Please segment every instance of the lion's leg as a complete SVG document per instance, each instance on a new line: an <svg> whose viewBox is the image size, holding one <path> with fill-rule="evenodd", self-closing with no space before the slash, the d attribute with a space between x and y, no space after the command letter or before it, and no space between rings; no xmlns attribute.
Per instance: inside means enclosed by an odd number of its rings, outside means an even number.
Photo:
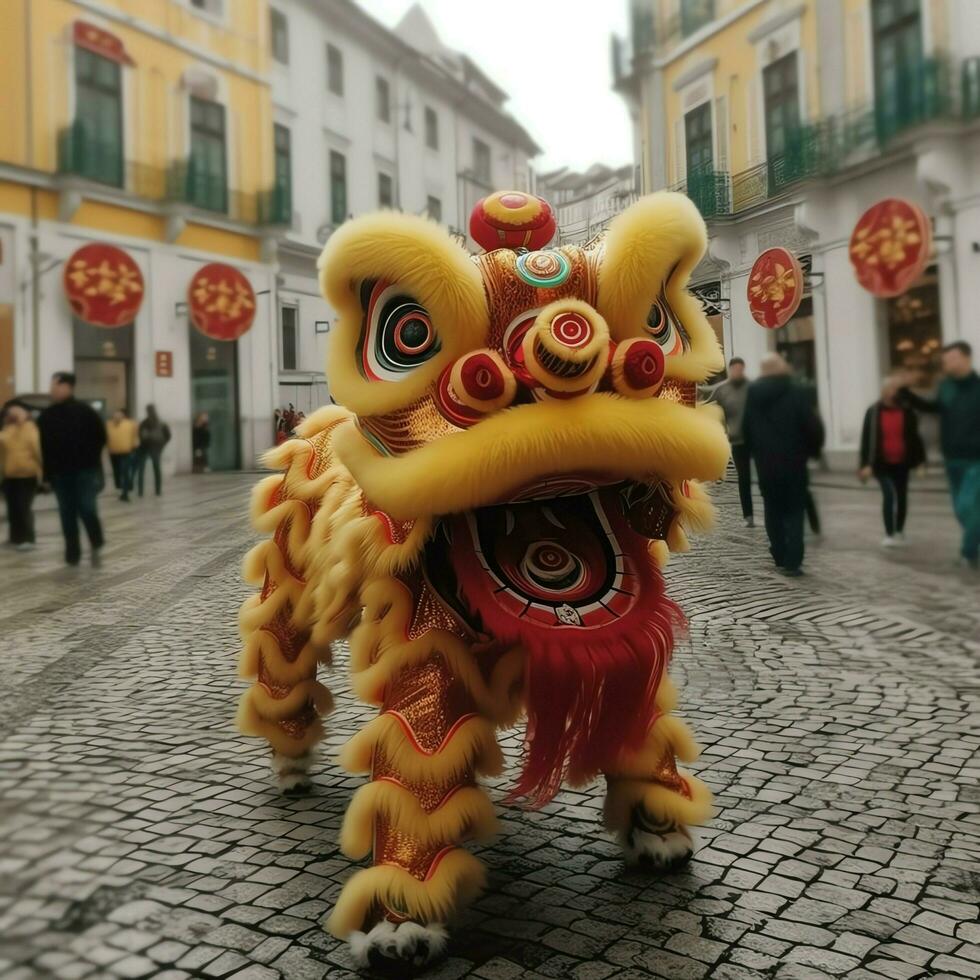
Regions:
<svg viewBox="0 0 980 980"><path fill-rule="evenodd" d="M279 523L272 538L253 548L245 560L244 578L261 585L261 592L242 605L240 624L244 642L240 663L240 675L255 681L239 701L238 726L242 733L266 738L272 751L271 762L280 790L288 794L302 793L310 787L309 771L314 746L323 736L321 717L333 706L330 693L316 678L318 664L330 662L330 645L314 643L310 630L297 624L305 619L295 613L305 585L290 555L300 550L296 541L290 549L290 536L305 531L307 517L301 501L278 502L278 496L272 496L273 518L281 511L292 508ZM267 484L276 492L282 485L282 477L271 477ZM271 496L260 483L258 497L261 501Z"/></svg>
<svg viewBox="0 0 980 980"><path fill-rule="evenodd" d="M412 639L412 628L405 629L407 592L402 584L388 579L367 590L362 621L351 639L354 688L366 700L380 704L380 714L346 745L340 761L351 772L369 772L372 780L357 791L346 816L341 835L341 850L354 859L373 853L373 866L359 871L347 882L326 927L336 936L349 939L358 966L380 965L387 960L420 966L440 956L446 945L445 923L481 889L485 877L481 861L459 846L465 840L490 836L497 827L492 804L477 782L478 775L498 772L502 763L493 721L482 707L486 690L469 651L459 638L437 628Z"/></svg>
<svg viewBox="0 0 980 980"><path fill-rule="evenodd" d="M712 812L710 791L698 778L677 769L676 760L692 762L700 752L687 726L671 712L676 702L676 692L671 682L665 677L657 696L658 716L642 749L621 759L614 768L606 772L607 790L604 818L606 826L616 833L623 847L626 860L631 863L646 863L662 869L678 868L689 860L693 852L693 840L690 828L706 821Z"/></svg>

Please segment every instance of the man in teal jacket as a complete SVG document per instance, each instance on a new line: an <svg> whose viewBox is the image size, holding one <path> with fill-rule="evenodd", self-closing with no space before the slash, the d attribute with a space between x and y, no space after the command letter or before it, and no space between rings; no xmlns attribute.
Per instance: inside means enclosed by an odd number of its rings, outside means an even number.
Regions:
<svg viewBox="0 0 980 980"><path fill-rule="evenodd" d="M905 388L902 392L905 402L915 409L939 414L941 442L955 513L963 529L960 560L974 571L980 566L980 375L973 369L971 345L964 341L956 341L943 348L942 363L945 376L934 400L924 399Z"/></svg>

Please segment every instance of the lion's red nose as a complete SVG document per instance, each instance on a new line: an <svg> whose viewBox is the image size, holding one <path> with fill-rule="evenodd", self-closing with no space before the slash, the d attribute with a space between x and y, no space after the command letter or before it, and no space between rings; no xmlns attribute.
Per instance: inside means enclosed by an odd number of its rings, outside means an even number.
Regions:
<svg viewBox="0 0 980 980"><path fill-rule="evenodd" d="M618 344L611 360L611 374L614 387L619 394L629 397L638 398L650 397L658 391L664 379L665 373L665 355L660 345L650 339L636 338Z"/></svg>
<svg viewBox="0 0 980 980"><path fill-rule="evenodd" d="M535 381L551 392L566 394L583 392L591 389L605 371L608 353L609 339L608 327L599 313L587 303L571 299L554 301L540 311L521 343L524 365Z"/></svg>

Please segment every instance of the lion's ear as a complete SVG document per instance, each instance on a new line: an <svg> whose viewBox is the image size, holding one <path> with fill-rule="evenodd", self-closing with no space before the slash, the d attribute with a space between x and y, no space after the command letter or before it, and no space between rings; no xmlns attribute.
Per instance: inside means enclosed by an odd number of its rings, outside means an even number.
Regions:
<svg viewBox="0 0 980 980"><path fill-rule="evenodd" d="M685 195L661 191L643 198L614 219L606 236L599 274L598 309L609 325L613 340L620 341L636 337L652 337L664 347L667 376L699 382L720 371L724 362L716 337L698 302L686 289L690 273L703 256L706 246L706 229L699 211Z"/></svg>
<svg viewBox="0 0 980 980"><path fill-rule="evenodd" d="M407 405L421 397L446 366L462 354L485 344L489 319L480 273L466 251L441 227L424 218L393 212L385 212L352 219L332 234L318 262L322 293L339 314L339 323L331 336L328 369L331 394L337 401L361 415L385 413Z"/></svg>

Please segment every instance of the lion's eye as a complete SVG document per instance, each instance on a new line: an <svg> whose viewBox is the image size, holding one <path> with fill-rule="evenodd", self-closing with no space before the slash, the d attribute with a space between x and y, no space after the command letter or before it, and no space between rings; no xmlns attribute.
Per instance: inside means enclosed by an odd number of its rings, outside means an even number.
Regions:
<svg viewBox="0 0 980 980"><path fill-rule="evenodd" d="M646 322L646 329L655 339L659 339L659 337L669 329L669 322L659 302L654 302L651 306L647 315Z"/></svg>
<svg viewBox="0 0 980 980"><path fill-rule="evenodd" d="M679 353L683 350L684 343L683 338L664 295L662 294L651 305L648 311L644 328L647 334L660 345L664 352L668 356Z"/></svg>
<svg viewBox="0 0 980 980"><path fill-rule="evenodd" d="M439 351L440 344L428 311L413 298L405 294L397 284L375 282L363 284L362 297L365 313L359 346L359 364L362 375L369 380L394 381L423 364Z"/></svg>

